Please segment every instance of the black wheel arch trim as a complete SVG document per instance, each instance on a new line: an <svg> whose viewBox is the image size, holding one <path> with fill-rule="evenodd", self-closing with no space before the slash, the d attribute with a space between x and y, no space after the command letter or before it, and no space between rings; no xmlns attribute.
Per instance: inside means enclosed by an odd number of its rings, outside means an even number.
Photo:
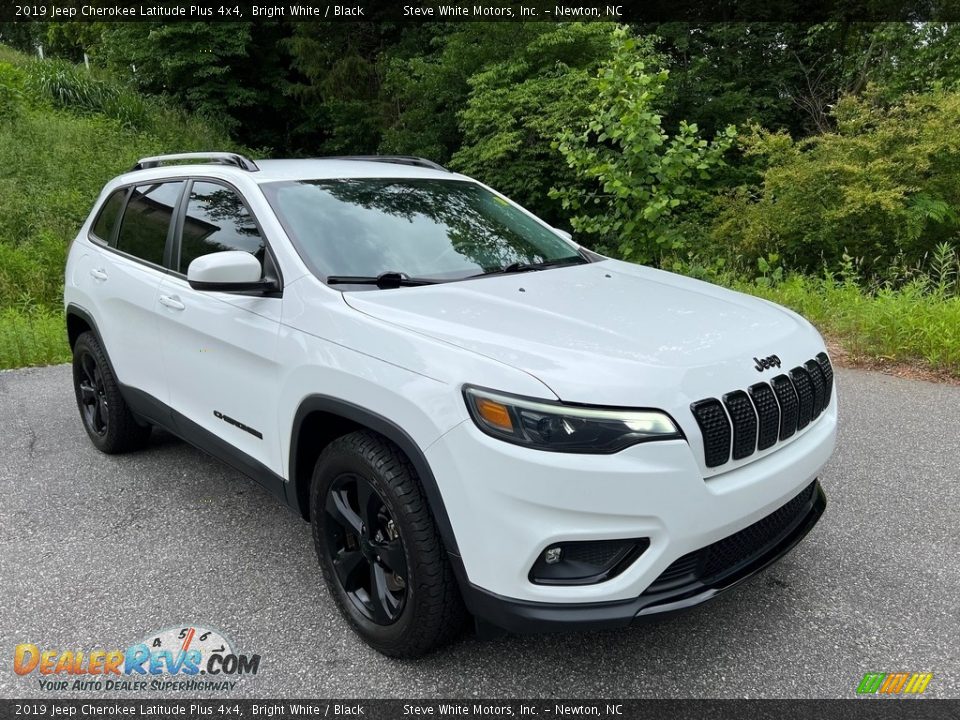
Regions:
<svg viewBox="0 0 960 720"><path fill-rule="evenodd" d="M378 433L397 445L410 461L416 470L447 553L459 557L459 551L452 525L448 516L439 486L425 455L414 439L396 423L373 411L344 400L325 395L315 394L304 398L297 410L293 422L289 455L289 477L291 481L287 501L305 517L309 516L309 508L303 507L301 489L298 485L301 475L309 476L298 467L298 446L300 438L300 430L306 417L316 411L338 416Z"/></svg>
<svg viewBox="0 0 960 720"><path fill-rule="evenodd" d="M72 354L75 343L75 339L71 340L69 336L70 331L69 329L70 317L76 317L86 324L97 340L104 354L110 371L114 379L120 384L120 380L113 365L105 343L97 325L90 313L75 303L69 303L65 310L65 319L69 345Z"/></svg>

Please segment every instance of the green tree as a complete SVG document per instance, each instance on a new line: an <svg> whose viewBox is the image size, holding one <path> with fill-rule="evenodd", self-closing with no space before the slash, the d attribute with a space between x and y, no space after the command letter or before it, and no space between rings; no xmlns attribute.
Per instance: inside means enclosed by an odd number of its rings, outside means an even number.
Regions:
<svg viewBox="0 0 960 720"><path fill-rule="evenodd" d="M469 79L471 90L465 109L458 115L464 143L452 157L452 166L491 184L550 221L565 224L558 204L551 200L550 189L559 183L568 184L572 174L553 144L566 129L580 122L587 116L596 90L593 79L597 69L614 54L618 26L606 23L572 23L549 26L547 30L538 33L511 56L489 66ZM653 55L648 43L638 42L633 49L638 55Z"/></svg>
<svg viewBox="0 0 960 720"><path fill-rule="evenodd" d="M615 56L603 64L590 83L594 98L586 108L585 118L563 133L557 146L576 181L559 184L552 192L573 215L574 230L594 237L602 247L612 249L622 257L641 262L656 261L665 251L673 252L683 247L683 239L674 226L677 211L700 198L700 187L720 165L737 132L731 125L710 142L701 138L695 125L682 122L673 136L664 129L660 106L668 76L667 70L649 69L638 49L638 41L622 30L617 30Z"/></svg>
<svg viewBox="0 0 960 720"><path fill-rule="evenodd" d="M470 79L519 52L535 38L551 30L552 25L543 23L465 23L414 25L383 59L384 79L382 94L386 125L380 147L381 152L418 155L446 163L464 142L459 116L465 107L471 91Z"/></svg>
<svg viewBox="0 0 960 720"><path fill-rule="evenodd" d="M96 50L97 58L121 77L130 78L142 91L169 96L182 109L210 118L249 144L282 145L290 123L287 111L291 104L284 93L289 60L282 51L280 41L288 32L285 26L272 22L255 25L250 22L212 23L192 22L158 23L113 23L104 30Z"/></svg>
<svg viewBox="0 0 960 720"><path fill-rule="evenodd" d="M956 240L960 217L960 93L940 90L931 93L908 95L891 104L884 99L883 89L870 87L862 96L848 96L840 101L832 114L838 130L799 141L760 129L742 139L743 152L760 159L765 166L758 184L741 188L729 195L711 233L721 248L752 260L771 252L778 253L788 267L815 273L825 266L831 271L840 271L845 253L858 259L862 272L877 277L893 264L916 264L939 243Z"/></svg>

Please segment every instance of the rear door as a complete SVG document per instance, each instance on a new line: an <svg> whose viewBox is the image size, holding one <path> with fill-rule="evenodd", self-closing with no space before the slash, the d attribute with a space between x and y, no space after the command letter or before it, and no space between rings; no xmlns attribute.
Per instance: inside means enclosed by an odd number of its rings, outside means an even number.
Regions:
<svg viewBox="0 0 960 720"><path fill-rule="evenodd" d="M164 266L173 229L172 220L179 196L185 185L183 181L146 183L119 191L106 202L102 216L115 209L118 217L111 225L106 218L94 224L94 234L98 235L99 253L92 259L88 271L96 321L112 365L122 385L139 390L161 401L166 401L166 385L161 357L156 308L160 284L166 272Z"/></svg>
<svg viewBox="0 0 960 720"><path fill-rule="evenodd" d="M237 190L221 181L196 179L188 186L178 221L170 261L171 273L163 279L158 299L159 331L171 407L185 418L180 431L188 440L195 424L222 439L279 475L283 472L276 421L276 394L279 370L277 348L282 301L279 292L271 296L192 290L185 277L191 261L205 254L229 249L249 252L261 262L262 273L277 278L276 266L260 227Z"/></svg>

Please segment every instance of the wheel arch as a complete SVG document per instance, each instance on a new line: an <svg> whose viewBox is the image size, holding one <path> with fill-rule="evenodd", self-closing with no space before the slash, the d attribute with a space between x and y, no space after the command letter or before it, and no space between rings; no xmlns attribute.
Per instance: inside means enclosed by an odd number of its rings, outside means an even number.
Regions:
<svg viewBox="0 0 960 720"><path fill-rule="evenodd" d="M292 492L287 500L305 519L309 519L309 494L314 464L325 446L335 438L357 430L371 430L393 443L405 454L415 469L447 552L458 556L459 552L452 526L445 508L439 486L424 453L413 438L401 427L386 417L350 402L324 395L310 395L302 401L295 415L292 428L289 459L290 480ZM319 442L306 442L318 438Z"/></svg>
<svg viewBox="0 0 960 720"><path fill-rule="evenodd" d="M72 352L78 338L83 332L92 331L95 335L103 347L102 338L93 319L87 311L72 303L67 306L65 313L66 326L69 345Z"/></svg>

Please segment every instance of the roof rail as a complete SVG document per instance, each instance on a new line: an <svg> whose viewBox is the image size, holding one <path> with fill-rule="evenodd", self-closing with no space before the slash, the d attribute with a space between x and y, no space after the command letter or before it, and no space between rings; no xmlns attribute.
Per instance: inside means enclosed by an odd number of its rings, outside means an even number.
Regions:
<svg viewBox="0 0 960 720"><path fill-rule="evenodd" d="M231 165L250 172L255 172L260 169L253 161L238 153L218 152L192 152L190 153L168 154L164 155L142 158L131 168L132 171L158 167L172 162L193 160L200 161L205 161L215 164Z"/></svg>
<svg viewBox="0 0 960 720"><path fill-rule="evenodd" d="M452 172L439 164L428 159L414 156L396 155L350 155L348 156L339 156L325 157L320 159L358 161L381 162L413 166L448 172Z"/></svg>

